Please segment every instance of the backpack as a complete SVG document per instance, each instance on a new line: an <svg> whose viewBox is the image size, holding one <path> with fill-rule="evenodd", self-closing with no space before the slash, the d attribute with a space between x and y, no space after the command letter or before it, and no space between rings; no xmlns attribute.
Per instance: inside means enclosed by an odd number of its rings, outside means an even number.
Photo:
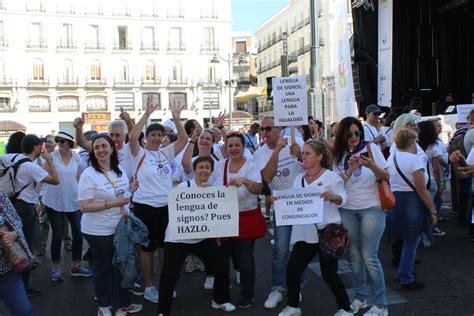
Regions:
<svg viewBox="0 0 474 316"><path fill-rule="evenodd" d="M14 162L18 155L17 153L10 161L4 157L0 156L0 191L4 192L11 198L15 198L29 185L26 185L18 191L15 185L16 181L16 177L19 166L25 162L31 161L30 157L21 159L16 162Z"/></svg>
<svg viewBox="0 0 474 316"><path fill-rule="evenodd" d="M470 127L463 127L456 131L449 143L448 146L447 150L449 155L451 155L454 151L459 150L462 154L465 157L469 156L464 147L464 138L468 130L470 130Z"/></svg>

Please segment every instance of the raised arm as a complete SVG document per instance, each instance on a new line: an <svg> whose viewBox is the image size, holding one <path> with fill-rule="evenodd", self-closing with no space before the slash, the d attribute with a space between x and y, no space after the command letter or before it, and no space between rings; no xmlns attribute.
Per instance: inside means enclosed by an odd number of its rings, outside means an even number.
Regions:
<svg viewBox="0 0 474 316"><path fill-rule="evenodd" d="M172 113L173 120L175 124L177 130L177 134L178 138L176 142L173 143L175 156L179 154L183 149L186 145L188 141L188 138L185 130L180 118L181 117L181 113L184 107L184 105L182 105L178 102L173 101L169 106L170 110Z"/></svg>
<svg viewBox="0 0 474 316"><path fill-rule="evenodd" d="M150 94L147 99L147 104L146 109L144 113L140 119L130 132L129 137L129 144L130 150L133 156L137 156L140 149L139 138L141 132L151 114L155 111L159 104L154 105L152 100L152 96Z"/></svg>
<svg viewBox="0 0 474 316"><path fill-rule="evenodd" d="M129 113L123 110L123 107L120 108L121 114L120 112L119 118L125 121L127 127L127 131L129 135L130 134L134 126L130 116Z"/></svg>
<svg viewBox="0 0 474 316"><path fill-rule="evenodd" d="M192 159L192 155L200 134L201 132L201 127L197 127L194 131L190 141L184 153L182 160L182 164L184 171L186 174L190 174L192 171L192 162L191 164Z"/></svg>
<svg viewBox="0 0 474 316"><path fill-rule="evenodd" d="M77 145L83 148L87 151L90 152L92 148L91 142L85 139L83 132L83 128L84 122L81 118L77 117L73 122L73 126L75 129L75 138Z"/></svg>
<svg viewBox="0 0 474 316"><path fill-rule="evenodd" d="M223 157L225 158L229 157L227 155L227 135L224 123L226 116L226 112L222 113L220 112L217 118L215 117L212 118L214 122L214 125L221 131L221 135L223 143L225 143L221 146L220 150Z"/></svg>
<svg viewBox="0 0 474 316"><path fill-rule="evenodd" d="M287 145L288 141L284 136L280 136L280 137L274 150L268 162L265 167L261 170L262 180L268 183L270 183L273 179L276 174L278 165L279 154L283 148Z"/></svg>

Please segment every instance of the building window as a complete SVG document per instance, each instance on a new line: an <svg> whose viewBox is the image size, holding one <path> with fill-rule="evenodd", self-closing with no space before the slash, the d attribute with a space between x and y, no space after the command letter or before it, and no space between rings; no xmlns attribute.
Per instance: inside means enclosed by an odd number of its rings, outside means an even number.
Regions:
<svg viewBox="0 0 474 316"><path fill-rule="evenodd" d="M204 29L205 33L205 47L211 49L215 49L215 43L214 28L210 27L207 27Z"/></svg>
<svg viewBox="0 0 474 316"><path fill-rule="evenodd" d="M186 93L169 93L169 98L170 104L176 103L182 106L184 105L184 109L186 110L188 109L186 101Z"/></svg>
<svg viewBox="0 0 474 316"><path fill-rule="evenodd" d="M57 13L73 14L74 12L74 8L71 0L62 0L57 2Z"/></svg>
<svg viewBox="0 0 474 316"><path fill-rule="evenodd" d="M181 64L179 61L175 61L172 66L171 73L171 80L174 81L181 81L182 77L182 73Z"/></svg>
<svg viewBox="0 0 474 316"><path fill-rule="evenodd" d="M154 105L158 104L157 110L162 110L161 103L161 98L159 93L143 93L142 96L142 111L146 111L148 96L152 95L152 101Z"/></svg>
<svg viewBox="0 0 474 316"><path fill-rule="evenodd" d="M7 45L4 34L4 22L2 21L0 21L0 47L6 47Z"/></svg>
<svg viewBox="0 0 474 316"><path fill-rule="evenodd" d="M158 11L159 5L157 2L157 0L142 0L144 3L141 12L141 16L154 17L158 17Z"/></svg>
<svg viewBox="0 0 474 316"><path fill-rule="evenodd" d="M73 42L72 25L70 24L62 24L61 30L61 34L59 46L61 48L72 48L74 47Z"/></svg>
<svg viewBox="0 0 474 316"><path fill-rule="evenodd" d="M125 82L129 80L129 70L127 61L122 60L121 62L120 60L119 73L119 80Z"/></svg>
<svg viewBox="0 0 474 316"><path fill-rule="evenodd" d="M42 24L38 22L34 22L30 24L30 30L29 47L37 48L38 47L43 47L43 45Z"/></svg>
<svg viewBox="0 0 474 316"><path fill-rule="evenodd" d="M156 80L156 72L155 63L152 61L148 61L145 68L145 80Z"/></svg>
<svg viewBox="0 0 474 316"><path fill-rule="evenodd" d="M89 41L87 45L87 48L90 48L99 49L100 47L99 27L99 25L89 25Z"/></svg>
<svg viewBox="0 0 474 316"><path fill-rule="evenodd" d="M45 96L31 96L33 97L29 97L28 101L29 105L29 111L32 112L49 112L51 109L50 102L50 98Z"/></svg>
<svg viewBox="0 0 474 316"><path fill-rule="evenodd" d="M71 60L66 59L64 62L63 73L63 78L62 78L64 81L69 83L70 82L72 83L74 79L73 64Z"/></svg>
<svg viewBox="0 0 474 316"><path fill-rule="evenodd" d="M91 65L90 72L90 79L93 80L100 80L101 78L101 66L99 61L93 61Z"/></svg>
<svg viewBox="0 0 474 316"><path fill-rule="evenodd" d="M207 81L210 82L215 82L216 78L216 69L215 65L210 65L208 66L207 77Z"/></svg>
<svg viewBox="0 0 474 316"><path fill-rule="evenodd" d="M36 80L44 80L44 66L43 61L42 61L38 59L34 61L33 66L33 79Z"/></svg>
<svg viewBox="0 0 474 316"><path fill-rule="evenodd" d="M118 45L116 45L116 49L125 50L129 49L128 37L128 33L127 26L119 26L117 27L118 41Z"/></svg>
<svg viewBox="0 0 474 316"><path fill-rule="evenodd" d="M170 38L169 45L168 45L170 50L182 50L183 45L182 40L182 29L179 27L172 27L170 30L169 35L169 40Z"/></svg>
<svg viewBox="0 0 474 316"><path fill-rule="evenodd" d="M11 111L10 98L6 97L0 97L0 112L9 112Z"/></svg>
<svg viewBox="0 0 474 316"><path fill-rule="evenodd" d="M156 48L155 37L155 31L154 27L150 26L152 27L145 27L143 31L142 44L142 49L154 49Z"/></svg>
<svg viewBox="0 0 474 316"><path fill-rule="evenodd" d="M246 47L246 41L237 41L236 44L236 53L243 53L247 52Z"/></svg>
<svg viewBox="0 0 474 316"><path fill-rule="evenodd" d="M107 102L106 97L102 96L90 96L88 97L87 98L87 111L107 111Z"/></svg>
<svg viewBox="0 0 474 316"><path fill-rule="evenodd" d="M79 102L79 98L75 96L62 96L58 98L58 111L61 112L78 112L80 111Z"/></svg>
<svg viewBox="0 0 474 316"><path fill-rule="evenodd" d="M27 11L32 12L44 12L44 8L43 1L39 0L28 0L27 3Z"/></svg>

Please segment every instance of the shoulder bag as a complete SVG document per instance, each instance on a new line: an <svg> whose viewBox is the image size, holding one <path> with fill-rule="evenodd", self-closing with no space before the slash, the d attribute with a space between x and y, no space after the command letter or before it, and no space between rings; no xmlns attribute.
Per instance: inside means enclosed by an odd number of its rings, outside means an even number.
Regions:
<svg viewBox="0 0 474 316"><path fill-rule="evenodd" d="M377 177L376 181L382 208L385 209L389 209L395 207L396 201L395 197L393 193L390 188L389 183L378 178ZM372 152L370 146L370 142L367 146L367 150L370 158L375 162L373 158Z"/></svg>

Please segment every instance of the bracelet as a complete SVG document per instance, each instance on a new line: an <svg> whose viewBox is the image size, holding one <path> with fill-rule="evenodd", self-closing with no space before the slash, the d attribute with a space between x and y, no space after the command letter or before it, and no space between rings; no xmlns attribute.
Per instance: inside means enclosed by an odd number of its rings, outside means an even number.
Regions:
<svg viewBox="0 0 474 316"><path fill-rule="evenodd" d="M105 209L108 209L107 202L108 201L104 201L104 205Z"/></svg>
<svg viewBox="0 0 474 316"><path fill-rule="evenodd" d="M336 195L332 194L331 197L330 202L335 203L336 201Z"/></svg>

